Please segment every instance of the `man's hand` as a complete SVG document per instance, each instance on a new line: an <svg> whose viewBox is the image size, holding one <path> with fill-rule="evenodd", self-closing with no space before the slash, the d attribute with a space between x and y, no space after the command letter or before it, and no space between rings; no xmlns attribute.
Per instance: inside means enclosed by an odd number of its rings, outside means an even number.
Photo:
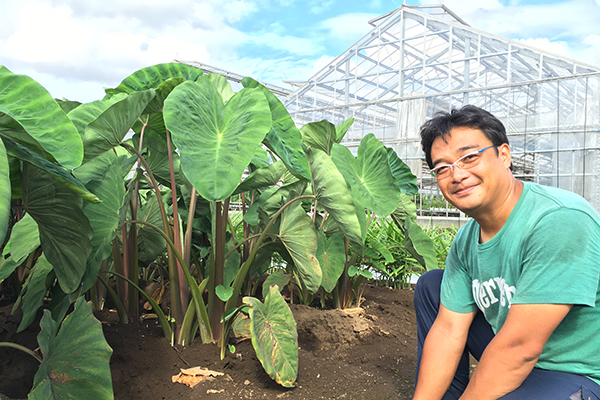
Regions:
<svg viewBox="0 0 600 400"><path fill-rule="evenodd" d="M507 318L502 328L486 348L466 390L460 400L495 400L519 387L532 370L536 363L547 341L556 328L569 312L573 305L555 304L513 304L508 313Z"/></svg>

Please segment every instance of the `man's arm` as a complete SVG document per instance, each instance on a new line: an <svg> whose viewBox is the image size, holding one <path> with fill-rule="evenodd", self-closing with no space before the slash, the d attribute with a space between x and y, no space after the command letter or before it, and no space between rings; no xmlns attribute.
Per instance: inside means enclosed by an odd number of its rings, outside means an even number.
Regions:
<svg viewBox="0 0 600 400"><path fill-rule="evenodd" d="M557 304L513 304L508 313L505 323L498 333L486 348L479 363L461 400L494 400L518 388L533 369L541 353L544 346L552 333L569 312L573 305Z"/></svg>
<svg viewBox="0 0 600 400"><path fill-rule="evenodd" d="M455 374L461 357L464 352L469 329L476 313L461 313L453 312L440 304L439 313L426 338L420 363L418 380L413 400L434 400L441 399L450 385Z"/></svg>

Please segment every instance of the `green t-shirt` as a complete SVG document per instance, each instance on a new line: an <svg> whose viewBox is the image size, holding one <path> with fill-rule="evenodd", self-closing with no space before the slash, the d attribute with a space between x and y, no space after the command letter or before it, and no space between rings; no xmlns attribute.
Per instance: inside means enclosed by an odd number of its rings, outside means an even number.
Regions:
<svg viewBox="0 0 600 400"><path fill-rule="evenodd" d="M479 308L496 333L501 329L511 304L574 304L571 310L549 338L536 366L544 369L568 372L586 376L600 384L600 216L586 200L571 192L525 182L520 199L502 229L489 241L479 245L479 225L472 219L459 231L448 255L441 291L441 302L447 309L462 313L471 312Z"/></svg>

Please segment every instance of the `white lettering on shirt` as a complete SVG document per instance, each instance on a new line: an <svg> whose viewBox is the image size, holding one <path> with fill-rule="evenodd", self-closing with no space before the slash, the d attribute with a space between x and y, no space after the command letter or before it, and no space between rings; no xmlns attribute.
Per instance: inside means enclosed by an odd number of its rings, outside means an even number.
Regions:
<svg viewBox="0 0 600 400"><path fill-rule="evenodd" d="M498 277L482 282L476 279L472 281L472 287L473 297L479 309L485 313L485 310L499 301L501 306L510 308L512 297L515 291L515 287L507 285L504 278L500 277Z"/></svg>

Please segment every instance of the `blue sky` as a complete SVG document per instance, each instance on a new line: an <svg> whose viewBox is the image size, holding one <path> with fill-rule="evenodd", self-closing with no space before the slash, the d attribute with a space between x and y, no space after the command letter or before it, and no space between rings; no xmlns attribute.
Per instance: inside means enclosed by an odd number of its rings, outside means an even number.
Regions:
<svg viewBox="0 0 600 400"><path fill-rule="evenodd" d="M281 80L306 80L371 30L368 20L399 8L404 2L398 0L138 0L0 0L0 63L15 73L29 75L47 88L53 96L86 102L102 98L105 87L115 87L124 78L139 68L176 59L201 62L277 85L287 87ZM512 39L520 40L558 54L594 65L600 65L600 36L598 29L600 18L600 0L447 0L443 3L474 28ZM406 0L406 5L439 4L441 0Z"/></svg>

